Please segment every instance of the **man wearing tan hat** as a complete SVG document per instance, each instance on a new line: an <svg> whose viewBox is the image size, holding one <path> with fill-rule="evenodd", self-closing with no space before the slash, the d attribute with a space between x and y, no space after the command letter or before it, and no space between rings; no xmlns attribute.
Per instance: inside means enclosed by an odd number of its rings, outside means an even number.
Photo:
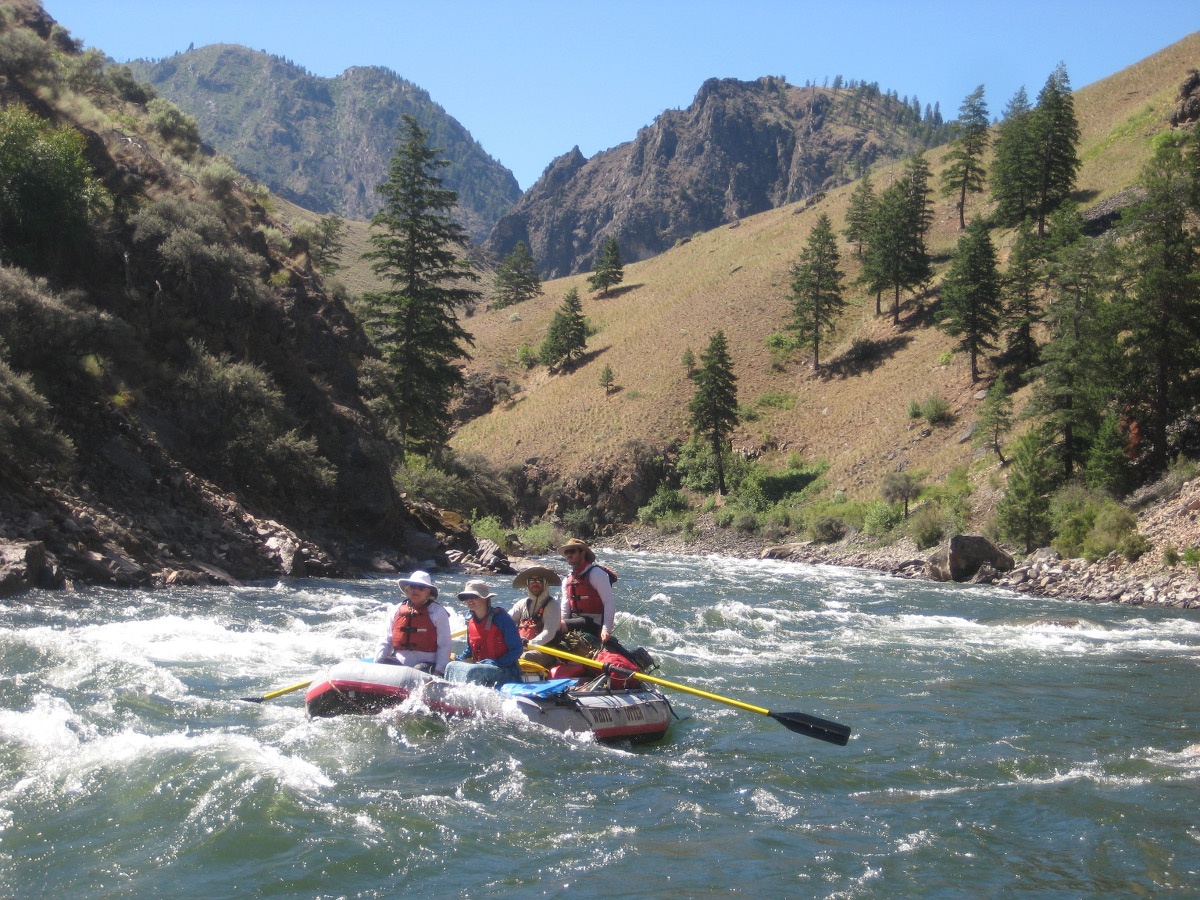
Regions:
<svg viewBox="0 0 1200 900"><path fill-rule="evenodd" d="M538 565L534 565L522 571L514 578L513 588L526 588L527 594L512 606L510 614L516 623L522 639L531 647L556 644L561 623L561 606L558 597L550 592L550 587L561 585L561 579L553 569ZM548 668L559 662L556 658L529 648L521 657Z"/></svg>
<svg viewBox="0 0 1200 900"><path fill-rule="evenodd" d="M519 660L523 647L516 624L505 609L490 604L495 595L484 580L469 580L457 597L468 606L467 627L468 656L463 660L496 668L494 675L484 681L477 673L470 679L477 683L494 683L521 682Z"/></svg>
<svg viewBox="0 0 1200 900"><path fill-rule="evenodd" d="M607 570L596 564L596 556L587 543L579 538L571 538L562 546L561 551L571 569L564 583L564 592L567 602L567 618L584 620L578 627L599 638L602 643L609 641L614 624L615 612L610 575ZM570 627L564 621L563 632Z"/></svg>
<svg viewBox="0 0 1200 900"><path fill-rule="evenodd" d="M408 665L442 677L450 658L452 643L449 613L442 605L436 602L438 591L427 572L418 570L399 582L404 595L404 601L388 609L387 625L375 655L375 662Z"/></svg>

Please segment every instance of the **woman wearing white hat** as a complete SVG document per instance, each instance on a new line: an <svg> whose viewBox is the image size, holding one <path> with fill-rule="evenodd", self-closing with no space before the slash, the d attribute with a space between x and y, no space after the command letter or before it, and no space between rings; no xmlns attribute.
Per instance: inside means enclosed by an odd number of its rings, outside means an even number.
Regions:
<svg viewBox="0 0 1200 900"><path fill-rule="evenodd" d="M449 612L437 601L438 591L427 572L418 570L399 582L406 598L402 602L388 609L387 625L375 657L375 662L406 665L443 677L450 658L452 644Z"/></svg>
<svg viewBox="0 0 1200 900"><path fill-rule="evenodd" d="M518 662L522 651L522 642L516 624L505 609L490 604L496 595L490 591L487 582L480 580L468 581L457 597L468 605L467 629L468 655L463 661L478 663L477 669L483 666L493 667L497 670L485 678L477 671L470 680L479 683L492 683L497 684L522 681Z"/></svg>

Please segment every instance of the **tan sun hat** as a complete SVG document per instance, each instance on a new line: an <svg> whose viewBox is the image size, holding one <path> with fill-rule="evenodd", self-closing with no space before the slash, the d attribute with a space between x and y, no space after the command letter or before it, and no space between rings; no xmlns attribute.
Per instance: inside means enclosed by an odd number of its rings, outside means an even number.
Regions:
<svg viewBox="0 0 1200 900"><path fill-rule="evenodd" d="M540 565L534 565L518 573L513 582L513 588L523 588L528 586L528 582L531 577L542 577L547 585L561 585L561 578L554 570Z"/></svg>
<svg viewBox="0 0 1200 900"><path fill-rule="evenodd" d="M587 562L594 562L596 558L594 553L586 542L578 538L571 538L561 547L561 551L565 556L567 551L573 549L582 549Z"/></svg>
<svg viewBox="0 0 1200 900"><path fill-rule="evenodd" d="M481 598L489 601L498 595L491 592L488 583L479 579L466 582L464 590L458 593L458 599L462 601L472 598Z"/></svg>

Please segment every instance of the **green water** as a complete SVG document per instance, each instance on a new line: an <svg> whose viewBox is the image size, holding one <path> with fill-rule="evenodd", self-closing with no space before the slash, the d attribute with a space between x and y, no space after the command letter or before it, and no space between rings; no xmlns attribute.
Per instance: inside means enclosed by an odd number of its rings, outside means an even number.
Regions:
<svg viewBox="0 0 1200 900"><path fill-rule="evenodd" d="M792 733L768 717L676 692L671 697L680 716L665 741L647 746L603 746L503 715L447 721L410 705L372 718L306 719L300 691L259 705L239 700L311 677L328 664L372 651L395 581L309 581L238 589L21 595L0 606L0 896L166 897L977 897L1195 894L1200 880L1200 619L1192 613L1051 601L984 588L935 585L802 564L614 553L602 556L618 568L619 637L654 652L665 678L776 711L801 711L853 726L851 744L842 748ZM518 596L503 579L492 579L502 598Z"/></svg>

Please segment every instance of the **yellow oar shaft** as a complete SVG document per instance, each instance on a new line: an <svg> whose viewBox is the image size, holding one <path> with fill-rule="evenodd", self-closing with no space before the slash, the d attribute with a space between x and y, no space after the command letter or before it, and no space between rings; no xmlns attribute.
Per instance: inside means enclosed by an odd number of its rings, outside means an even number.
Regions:
<svg viewBox="0 0 1200 900"><path fill-rule="evenodd" d="M637 679L676 689L697 696L723 703L745 710L765 715L770 715L770 710L685 685L637 672ZM528 645L531 649L564 659L596 668L602 669L604 664L590 658L581 656L554 648L540 645Z"/></svg>

